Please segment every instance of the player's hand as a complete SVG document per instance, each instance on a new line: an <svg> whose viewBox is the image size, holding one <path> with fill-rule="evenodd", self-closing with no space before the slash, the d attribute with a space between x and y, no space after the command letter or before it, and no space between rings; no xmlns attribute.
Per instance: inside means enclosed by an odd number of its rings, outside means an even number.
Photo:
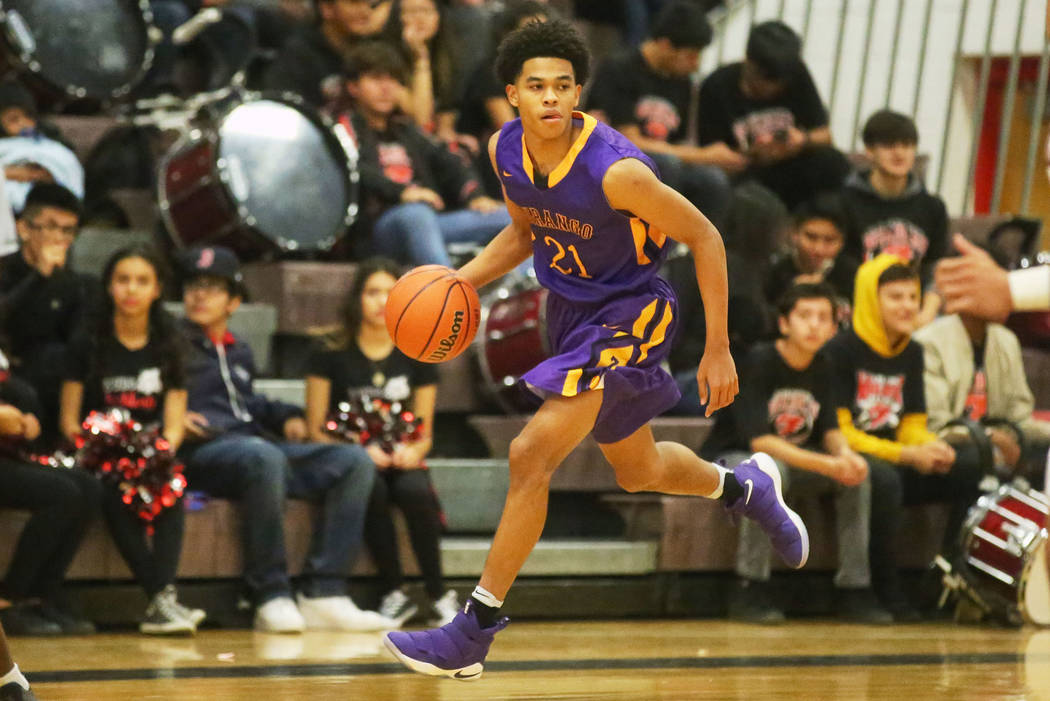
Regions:
<svg viewBox="0 0 1050 701"><path fill-rule="evenodd" d="M392 466L403 469L418 469L422 467L423 460L425 456L422 446L418 443L410 444L399 444L395 449L391 457Z"/></svg>
<svg viewBox="0 0 1050 701"><path fill-rule="evenodd" d="M716 411L732 403L739 390L738 379L734 362L727 345L720 347L707 347L699 364L697 376L700 404L707 405L705 416L709 417Z"/></svg>
<svg viewBox="0 0 1050 701"><path fill-rule="evenodd" d="M864 482L868 474L868 464L860 455L850 450L834 458L836 470L833 478L840 483L846 486L855 486Z"/></svg>
<svg viewBox="0 0 1050 701"><path fill-rule="evenodd" d="M283 434L286 439L293 442L303 442L307 439L309 432L305 419L297 416L286 420L283 425Z"/></svg>
<svg viewBox="0 0 1050 701"><path fill-rule="evenodd" d="M187 411L184 421L184 426L186 433L197 438L206 438L209 434L209 422L205 416L197 412Z"/></svg>
<svg viewBox="0 0 1050 701"><path fill-rule="evenodd" d="M375 466L380 469L385 469L392 466L391 454L386 453L379 445L373 443L364 447Z"/></svg>
<svg viewBox="0 0 1050 701"><path fill-rule="evenodd" d="M953 244L961 255L957 257L947 257L940 260L935 267L935 286L944 300L944 310L946 314L965 313L998 322L1004 321L1013 308L1007 272L997 265L990 255L970 242L959 233L953 235Z"/></svg>
<svg viewBox="0 0 1050 701"><path fill-rule="evenodd" d="M23 436L24 427L23 416L22 412L12 405L6 404L0 406L0 435L11 436Z"/></svg>
<svg viewBox="0 0 1050 701"><path fill-rule="evenodd" d="M445 209L445 204L440 195L431 189L415 185L410 185L402 191L401 200L404 203L417 202L422 202L431 206L436 210L441 211Z"/></svg>
<svg viewBox="0 0 1050 701"><path fill-rule="evenodd" d="M497 211L503 208L504 204L492 198L485 196L479 196L469 202L468 206L470 210L482 213L489 213Z"/></svg>
<svg viewBox="0 0 1050 701"><path fill-rule="evenodd" d="M32 413L26 413L22 415L22 435L26 440L31 441L35 440L41 434L41 427L38 419Z"/></svg>

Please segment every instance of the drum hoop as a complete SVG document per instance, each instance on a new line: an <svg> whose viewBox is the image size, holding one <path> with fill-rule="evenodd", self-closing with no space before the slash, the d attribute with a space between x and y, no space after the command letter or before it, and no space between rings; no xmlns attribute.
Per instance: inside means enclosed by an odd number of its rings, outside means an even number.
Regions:
<svg viewBox="0 0 1050 701"><path fill-rule="evenodd" d="M202 143L211 143L214 151L216 145L214 135L202 129L194 128L178 138L161 159L158 167L157 190L158 208L162 222L170 235L177 248L185 249L171 213L171 202L167 192L167 174L170 163L188 150ZM217 167L217 159L212 158L210 168L210 174L217 180L221 182L222 176ZM237 212L237 225L245 225L245 221L241 209L236 202L231 202L233 210ZM224 195L228 196L223 187Z"/></svg>
<svg viewBox="0 0 1050 701"><path fill-rule="evenodd" d="M326 115L312 108L297 93L270 91L251 91L244 93L216 116L211 131L214 135L214 144L216 153L215 168L223 183L227 182L227 165L218 163L223 159L218 157L222 147L221 129L224 121L237 108L253 103L266 101L278 103L294 109L316 126L330 152L345 154L346 160L335 158L338 168L344 175L347 186L347 204L343 217L343 225L347 230L356 220L359 209L359 173L357 167L358 155L355 148L352 154L348 149L352 143L339 137L335 130L335 123ZM338 232L332 232L331 236L320 240L315 250L328 250L338 241ZM238 214L246 225L254 227L254 219L238 201L234 200ZM283 252L300 251L298 245L290 245L282 239L275 240L263 235L272 242Z"/></svg>
<svg viewBox="0 0 1050 701"><path fill-rule="evenodd" d="M105 101L120 99L130 93L145 77L151 68L155 57L155 48L160 40L160 32L153 20L153 14L149 5L149 0L137 0L145 28L146 42L142 64L128 82L104 95L89 94L87 87L74 85L56 86L41 76L41 66L30 53L10 50L6 52L16 59L22 69L28 71L51 87L60 87L68 97L78 99L93 98ZM8 26L8 10L4 6L4 0L0 0L0 25L6 33Z"/></svg>
<svg viewBox="0 0 1050 701"><path fill-rule="evenodd" d="M477 346L475 354L486 390L505 413L512 414L521 413L518 409L501 397L498 388L504 386L501 378L497 381L493 374L485 352L485 345L488 339L488 325L490 312L496 303L511 299L509 296L491 304L482 306L481 318L479 326L479 331L474 342ZM540 292L538 319L539 327L544 331L540 335L543 352L550 356L550 342L546 332L547 308L547 289L541 286L524 290L520 292Z"/></svg>
<svg viewBox="0 0 1050 701"><path fill-rule="evenodd" d="M1048 537L1048 529L1042 528L1030 547L1026 549L1021 572L1018 578L1017 595L1018 600L1017 607L1021 614L1028 623L1046 625L1048 621L1035 621L1026 606L1026 591L1031 571L1036 560L1035 553L1040 547L1045 547Z"/></svg>

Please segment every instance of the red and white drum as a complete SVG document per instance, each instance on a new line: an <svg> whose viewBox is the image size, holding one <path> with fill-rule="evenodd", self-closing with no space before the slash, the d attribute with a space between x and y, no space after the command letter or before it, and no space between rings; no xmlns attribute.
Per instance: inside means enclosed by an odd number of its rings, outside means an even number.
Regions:
<svg viewBox="0 0 1050 701"><path fill-rule="evenodd" d="M1047 525L1050 503L1046 495L1019 481L1001 486L997 491L982 496L971 510L964 527L962 539L964 565L961 572L984 607L1019 625L1024 622L1043 626L1050 625L1050 572L1047 561Z"/></svg>
<svg viewBox="0 0 1050 701"><path fill-rule="evenodd" d="M534 283L521 289L503 288L498 292L484 311L479 336L478 358L482 374L488 389L503 409L509 414L535 411L537 402L516 383L522 375L550 355L546 318L547 291Z"/></svg>

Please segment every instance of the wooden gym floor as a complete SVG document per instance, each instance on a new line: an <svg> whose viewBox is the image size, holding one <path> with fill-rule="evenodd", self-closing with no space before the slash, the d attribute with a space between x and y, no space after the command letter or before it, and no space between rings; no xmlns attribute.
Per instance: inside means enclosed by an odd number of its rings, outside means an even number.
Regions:
<svg viewBox="0 0 1050 701"><path fill-rule="evenodd" d="M41 701L147 700L204 701L385 701L540 699L612 699L636 701L698 699L803 699L815 701L933 699L971 700L1050 699L1050 630L1015 630L947 624L871 627L823 622L801 622L770 628L707 620L516 623L498 636L482 679L471 683L407 674L381 647L379 635L310 633L300 636L280 636L241 631L203 631L194 638L149 638L129 632L74 638L10 640L17 661L28 674Z"/></svg>

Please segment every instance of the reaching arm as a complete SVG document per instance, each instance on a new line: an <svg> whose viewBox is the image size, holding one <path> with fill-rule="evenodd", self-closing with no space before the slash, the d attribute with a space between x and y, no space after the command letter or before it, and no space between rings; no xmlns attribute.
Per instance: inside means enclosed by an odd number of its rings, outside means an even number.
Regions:
<svg viewBox="0 0 1050 701"><path fill-rule="evenodd" d="M325 377L308 374L306 378L306 403L305 410L309 439L314 442L333 442L331 436L324 432L323 426L330 401L331 381Z"/></svg>
<svg viewBox="0 0 1050 701"><path fill-rule="evenodd" d="M628 211L669 236L685 244L690 250L696 265L697 280L705 310L706 342L698 373L701 402L707 404L706 416L731 403L739 390L735 366L730 355L727 325L728 287L725 251L720 233L702 213L679 193L659 181L651 169L637 159L629 158L614 163L606 173L603 183L604 194L613 209Z"/></svg>
<svg viewBox="0 0 1050 701"><path fill-rule="evenodd" d="M188 393L186 389L172 389L165 392L163 414L163 436L170 443L172 452L176 451L182 443L185 433L185 420L187 411Z"/></svg>
<svg viewBox="0 0 1050 701"><path fill-rule="evenodd" d="M751 442L751 449L756 452L764 452L775 458L793 467L832 477L837 474L837 468L833 457L799 447L774 434L765 434L754 438Z"/></svg>
<svg viewBox="0 0 1050 701"><path fill-rule="evenodd" d="M68 380L62 383L60 398L60 410L59 421L61 433L68 439L72 441L81 433L81 426L82 418L81 414L84 385L80 382Z"/></svg>

